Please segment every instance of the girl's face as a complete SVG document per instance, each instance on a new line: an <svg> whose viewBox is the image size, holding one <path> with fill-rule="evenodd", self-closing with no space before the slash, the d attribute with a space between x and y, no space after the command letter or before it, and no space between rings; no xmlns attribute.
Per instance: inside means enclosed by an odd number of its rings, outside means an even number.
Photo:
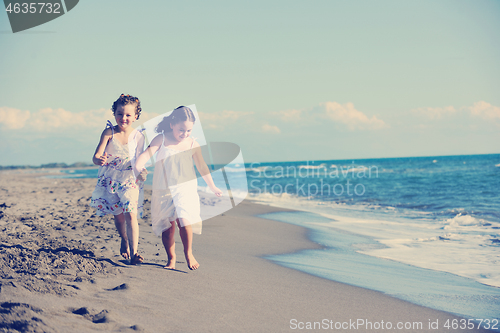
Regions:
<svg viewBox="0 0 500 333"><path fill-rule="evenodd" d="M116 108L115 115L115 119L117 123L117 124L122 130L130 126L137 118L137 116L135 112L136 110L136 106L132 104L127 104L129 105L120 105Z"/></svg>
<svg viewBox="0 0 500 333"><path fill-rule="evenodd" d="M174 124L175 125L170 124L171 130L172 128L172 133L175 139L179 142L180 142L189 137L191 133L194 123L188 120L187 121L181 122Z"/></svg>

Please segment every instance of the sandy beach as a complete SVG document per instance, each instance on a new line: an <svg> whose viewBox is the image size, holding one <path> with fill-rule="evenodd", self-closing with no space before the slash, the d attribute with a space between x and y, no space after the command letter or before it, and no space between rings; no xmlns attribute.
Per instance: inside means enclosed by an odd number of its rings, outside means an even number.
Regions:
<svg viewBox="0 0 500 333"><path fill-rule="evenodd" d="M151 232L149 210L151 193L146 191L145 218L139 221L140 229L139 251L145 258L143 265L131 266L119 255L119 238L111 216L98 217L89 205L90 197L95 185L95 179L52 179L20 171L5 171L0 173L0 300L1 332L266 332L310 331L407 332L470 332L479 330L456 330L443 328L446 321L460 318L447 313L419 306L373 291L323 279L274 264L261 256L291 252L320 247L308 239L306 228L254 217L278 209L245 201L234 209L204 222L203 235L194 235L194 255L201 265L197 271L189 271L182 255L182 245L177 235L177 269L173 271L162 269L167 261L161 240Z"/></svg>

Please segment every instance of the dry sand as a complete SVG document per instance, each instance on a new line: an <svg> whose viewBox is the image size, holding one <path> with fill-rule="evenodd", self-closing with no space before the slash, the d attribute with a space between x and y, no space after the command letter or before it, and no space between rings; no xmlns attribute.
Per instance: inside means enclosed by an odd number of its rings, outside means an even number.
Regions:
<svg viewBox="0 0 500 333"><path fill-rule="evenodd" d="M140 221L140 252L145 258L145 264L130 267L119 255L119 238L110 215L100 219L88 205L95 183L94 179L51 179L19 171L2 171L0 177L0 332L133 332L277 332L302 331L295 324L327 320L340 323L368 320L372 325L422 322L423 329L370 330L363 326L345 329L323 329L317 331L398 332L453 332L442 327L446 320L458 318L449 314L408 303L377 292L330 281L277 265L261 257L270 254L288 253L319 246L307 239L307 230L293 225L258 218L253 215L271 212L274 208L246 202L220 216L204 222L203 235L194 235L194 255L202 266L196 271L188 270L182 254L182 245L177 234L177 271L163 270L167 260L160 240L152 233L149 220L149 201L146 202L146 218ZM429 320L440 324L439 330L428 329Z"/></svg>

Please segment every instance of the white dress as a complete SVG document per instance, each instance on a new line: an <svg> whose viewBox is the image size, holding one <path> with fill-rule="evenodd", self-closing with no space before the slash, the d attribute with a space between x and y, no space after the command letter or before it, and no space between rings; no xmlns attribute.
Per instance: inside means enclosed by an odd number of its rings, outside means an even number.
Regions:
<svg viewBox="0 0 500 333"><path fill-rule="evenodd" d="M144 194L143 187L143 182L136 183L136 178L132 169L132 163L134 163L135 156L130 157L129 151L134 151L137 144L137 137L140 131L137 131L132 139L128 143L124 145L114 138L114 130L112 125L108 120L108 125L113 131L112 137L109 141L105 149L107 156L107 162L98 169L98 179L96 187L92 194L91 201L91 206L97 209L97 215L102 216L109 214L118 215L122 213L135 213L142 219Z"/></svg>
<svg viewBox="0 0 500 333"><path fill-rule="evenodd" d="M193 158L193 150L189 149L184 151L180 151L164 146L164 137L162 143L158 151L157 155L153 180L153 189L151 209L152 213L152 226L154 233L158 236L171 227L171 222L181 217L180 224L182 226L191 225L193 233L201 234L202 222L200 215L200 200L197 191L197 177L194 169ZM196 141L192 138L191 149Z"/></svg>

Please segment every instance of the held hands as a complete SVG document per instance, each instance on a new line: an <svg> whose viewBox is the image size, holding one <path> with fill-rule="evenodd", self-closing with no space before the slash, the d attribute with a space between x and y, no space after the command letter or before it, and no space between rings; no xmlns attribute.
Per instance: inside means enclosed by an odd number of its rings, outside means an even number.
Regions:
<svg viewBox="0 0 500 333"><path fill-rule="evenodd" d="M138 180L142 182L146 181L148 172L145 168L138 174L136 184Z"/></svg>

